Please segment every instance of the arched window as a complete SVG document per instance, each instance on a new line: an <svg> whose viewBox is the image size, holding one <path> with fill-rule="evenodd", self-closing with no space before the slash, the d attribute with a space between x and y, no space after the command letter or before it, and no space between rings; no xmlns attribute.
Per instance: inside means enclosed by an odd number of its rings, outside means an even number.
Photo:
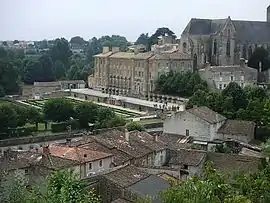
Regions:
<svg viewBox="0 0 270 203"><path fill-rule="evenodd" d="M183 52L186 52L187 46L186 42L184 42L183 45Z"/></svg>
<svg viewBox="0 0 270 203"><path fill-rule="evenodd" d="M231 55L231 50L230 52L231 46L229 38L227 41L226 51L226 55L229 56Z"/></svg>
<svg viewBox="0 0 270 203"><path fill-rule="evenodd" d="M247 47L245 43L243 46L242 58L247 59L246 57L247 55Z"/></svg>
<svg viewBox="0 0 270 203"><path fill-rule="evenodd" d="M252 55L253 51L252 50L252 46L250 44L248 51L248 58L249 60Z"/></svg>
<svg viewBox="0 0 270 203"><path fill-rule="evenodd" d="M228 29L228 37L232 36L231 35L231 31L232 30Z"/></svg>
<svg viewBox="0 0 270 203"><path fill-rule="evenodd" d="M217 53L217 40L215 38L214 43L214 49L213 52L214 50L214 55L218 54Z"/></svg>
<svg viewBox="0 0 270 203"><path fill-rule="evenodd" d="M193 70L197 70L197 55L195 53L194 55L193 68Z"/></svg>

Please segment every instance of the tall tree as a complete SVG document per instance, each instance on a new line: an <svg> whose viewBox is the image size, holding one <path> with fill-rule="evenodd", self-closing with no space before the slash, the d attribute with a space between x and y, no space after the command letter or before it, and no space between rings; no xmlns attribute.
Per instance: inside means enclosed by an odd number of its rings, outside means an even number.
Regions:
<svg viewBox="0 0 270 203"><path fill-rule="evenodd" d="M55 79L55 75L54 71L53 64L51 57L47 54L42 55L39 59L39 60L42 65L42 75L40 77L40 81L47 82L54 81Z"/></svg>
<svg viewBox="0 0 270 203"><path fill-rule="evenodd" d="M16 127L17 125L17 114L16 112L10 104L0 104L0 133L7 132L8 128Z"/></svg>
<svg viewBox="0 0 270 203"><path fill-rule="evenodd" d="M62 61L58 60L54 63L54 68L55 76L57 80L65 78L65 74L66 72L65 67Z"/></svg>
<svg viewBox="0 0 270 203"><path fill-rule="evenodd" d="M74 36L76 37L72 37L70 40L71 45L72 44L81 45L85 45L86 43L86 42L83 38L79 36Z"/></svg>
<svg viewBox="0 0 270 203"><path fill-rule="evenodd" d="M142 44L147 46L149 42L148 43L149 38L148 33L144 34L143 32L138 38L135 43L135 44L139 45L137 44Z"/></svg>
<svg viewBox="0 0 270 203"><path fill-rule="evenodd" d="M96 104L88 102L84 102L79 104L76 106L76 116L79 121L80 125L85 128L88 128L90 122L91 123L95 123L97 119L98 113L98 106Z"/></svg>
<svg viewBox="0 0 270 203"><path fill-rule="evenodd" d="M24 70L23 81L27 84L32 84L36 81L42 81L43 76L44 77L43 73L43 69L42 65L40 61L32 60L28 60L26 66Z"/></svg>

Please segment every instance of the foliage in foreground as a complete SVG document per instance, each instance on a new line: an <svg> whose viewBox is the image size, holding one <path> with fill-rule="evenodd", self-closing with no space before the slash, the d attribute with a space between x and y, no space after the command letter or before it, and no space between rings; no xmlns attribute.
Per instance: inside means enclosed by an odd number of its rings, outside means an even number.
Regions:
<svg viewBox="0 0 270 203"><path fill-rule="evenodd" d="M0 183L1 188L0 195L0 202L7 203L101 203L100 197L96 195L94 191L86 187L85 183L76 178L76 177L72 172L64 171L58 171L50 175L47 179L47 183L45 186L45 190L40 186L30 188L30 189L26 187L25 182L23 178L19 176L13 177L11 181L8 178L8 182L5 182L3 177L1 180Z"/></svg>
<svg viewBox="0 0 270 203"><path fill-rule="evenodd" d="M133 121L135 122L130 122L126 124L126 127L128 131L137 131L135 130L140 131L144 131L145 129L143 125L141 123L137 122Z"/></svg>
<svg viewBox="0 0 270 203"><path fill-rule="evenodd" d="M216 171L210 162L206 166L204 176L200 178L195 177L179 184L179 185L173 187L161 195L164 203L222 203L265 203L270 202L270 166L269 164L258 172L253 174L239 174L234 177L223 174Z"/></svg>

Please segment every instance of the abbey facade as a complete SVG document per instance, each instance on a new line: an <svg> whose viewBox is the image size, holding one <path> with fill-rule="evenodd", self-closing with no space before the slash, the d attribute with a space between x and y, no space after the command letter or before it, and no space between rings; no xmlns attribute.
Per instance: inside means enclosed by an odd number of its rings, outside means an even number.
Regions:
<svg viewBox="0 0 270 203"><path fill-rule="evenodd" d="M226 19L191 19L190 21L184 30L181 37L181 43L180 48L182 52L190 53L194 59L194 66L198 69L202 68L206 62L210 62L213 65L217 66L238 65L240 62L240 58L248 59L256 48L261 46L270 51L270 5L267 9L267 14L266 21L262 22L258 21L245 21L233 20L229 17Z"/></svg>

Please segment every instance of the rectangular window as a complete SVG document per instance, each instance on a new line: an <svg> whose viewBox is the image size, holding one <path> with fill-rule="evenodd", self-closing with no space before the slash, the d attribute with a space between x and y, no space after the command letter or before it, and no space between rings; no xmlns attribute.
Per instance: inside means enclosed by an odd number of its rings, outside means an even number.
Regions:
<svg viewBox="0 0 270 203"><path fill-rule="evenodd" d="M226 84L223 85L224 89L226 88Z"/></svg>
<svg viewBox="0 0 270 203"><path fill-rule="evenodd" d="M163 155L161 155L160 158L160 162L163 163Z"/></svg>
<svg viewBox="0 0 270 203"><path fill-rule="evenodd" d="M231 75L230 80L233 81L234 79L233 75L232 77Z"/></svg>
<svg viewBox="0 0 270 203"><path fill-rule="evenodd" d="M103 167L103 163L101 159L99 162L99 167Z"/></svg>
<svg viewBox="0 0 270 203"><path fill-rule="evenodd" d="M92 170L92 163L89 163L89 170Z"/></svg>
<svg viewBox="0 0 270 203"><path fill-rule="evenodd" d="M241 76L241 81L244 81L244 76Z"/></svg>
<svg viewBox="0 0 270 203"><path fill-rule="evenodd" d="M219 84L219 88L221 91L222 88L222 84Z"/></svg>
<svg viewBox="0 0 270 203"><path fill-rule="evenodd" d="M222 77L220 77L219 81L222 81Z"/></svg>
<svg viewBox="0 0 270 203"><path fill-rule="evenodd" d="M188 165L185 165L184 163L183 169L187 170L188 169Z"/></svg>
<svg viewBox="0 0 270 203"><path fill-rule="evenodd" d="M189 129L186 129L186 136L189 136Z"/></svg>

